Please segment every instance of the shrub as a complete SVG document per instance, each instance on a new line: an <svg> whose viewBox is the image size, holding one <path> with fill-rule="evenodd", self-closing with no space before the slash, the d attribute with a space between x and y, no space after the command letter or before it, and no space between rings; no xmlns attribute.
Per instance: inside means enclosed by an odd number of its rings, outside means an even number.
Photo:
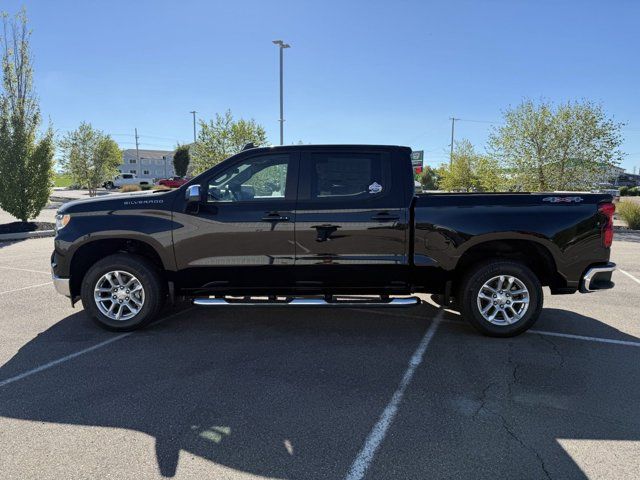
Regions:
<svg viewBox="0 0 640 480"><path fill-rule="evenodd" d="M623 196L627 196L629 193L630 188L627 186L622 186L620 189L620 195Z"/></svg>
<svg viewBox="0 0 640 480"><path fill-rule="evenodd" d="M143 189L138 185L131 184L129 185L124 185L120 190L120 192L126 193L127 192L131 192L140 191Z"/></svg>
<svg viewBox="0 0 640 480"><path fill-rule="evenodd" d="M171 188L164 185L156 185L155 187L154 185L152 189L156 191L167 191L172 190Z"/></svg>
<svg viewBox="0 0 640 480"><path fill-rule="evenodd" d="M189 165L191 159L189 149L189 145L179 145L176 149L174 153L173 160L174 170L176 175L182 177L186 176Z"/></svg>
<svg viewBox="0 0 640 480"><path fill-rule="evenodd" d="M626 201L621 201L618 205L617 210L619 215L627 224L630 229L640 230L640 204L628 200Z"/></svg>

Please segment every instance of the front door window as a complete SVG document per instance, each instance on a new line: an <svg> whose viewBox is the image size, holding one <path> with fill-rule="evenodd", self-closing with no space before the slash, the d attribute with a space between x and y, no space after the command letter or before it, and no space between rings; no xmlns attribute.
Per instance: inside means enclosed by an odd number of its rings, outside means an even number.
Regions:
<svg viewBox="0 0 640 480"><path fill-rule="evenodd" d="M225 202L266 201L276 201L285 199L289 155L268 155L261 157L248 159L244 162L235 165L210 180L207 188L208 202L212 203Z"/></svg>

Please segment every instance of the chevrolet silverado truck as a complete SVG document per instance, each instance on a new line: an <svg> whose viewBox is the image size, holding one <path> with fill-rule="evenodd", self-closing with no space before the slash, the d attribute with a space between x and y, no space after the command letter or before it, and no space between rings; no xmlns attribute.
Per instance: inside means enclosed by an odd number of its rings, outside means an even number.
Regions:
<svg viewBox="0 0 640 480"><path fill-rule="evenodd" d="M140 179L136 174L130 173L123 173L118 175L112 180L107 181L103 185L104 188L109 189L121 188L126 185L136 185L140 186L145 185L152 185L154 181L147 179Z"/></svg>
<svg viewBox="0 0 640 480"><path fill-rule="evenodd" d="M57 229L51 263L54 287L74 303L80 300L88 314L108 329L119 331L135 329L152 321L167 302L187 298L197 305L222 308L248 306L335 307L343 306L402 307L420 303L414 293L432 293L442 306L455 308L483 334L506 337L522 333L538 319L543 303L543 285L553 294L568 294L613 288L611 277L616 265L610 262L614 208L611 195L584 193L415 193L410 148L397 146L325 145L247 148L172 191L117 195L66 203L57 212Z"/></svg>

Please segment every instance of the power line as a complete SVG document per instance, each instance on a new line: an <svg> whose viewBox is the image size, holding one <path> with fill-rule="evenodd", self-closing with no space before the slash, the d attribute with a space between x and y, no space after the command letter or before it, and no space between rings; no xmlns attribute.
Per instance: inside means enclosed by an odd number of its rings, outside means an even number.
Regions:
<svg viewBox="0 0 640 480"><path fill-rule="evenodd" d="M143 138L150 138L164 140L168 140L173 142L178 141L173 137L168 137L149 135L138 135L138 137ZM115 136L119 136L134 137L136 136L132 134L120 133L112 133L108 135Z"/></svg>
<svg viewBox="0 0 640 480"><path fill-rule="evenodd" d="M458 121L469 122L474 123L493 124L503 124L503 122L487 120L466 119L463 119L459 118Z"/></svg>

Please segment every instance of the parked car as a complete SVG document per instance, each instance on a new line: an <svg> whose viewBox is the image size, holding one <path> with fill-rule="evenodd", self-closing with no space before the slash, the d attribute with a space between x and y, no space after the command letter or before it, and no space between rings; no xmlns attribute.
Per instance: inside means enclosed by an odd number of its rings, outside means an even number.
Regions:
<svg viewBox="0 0 640 480"><path fill-rule="evenodd" d="M153 181L149 179L144 179L138 178L136 174L128 173L123 173L113 178L113 180L105 182L103 185L104 188L111 189L120 188L125 185L152 185Z"/></svg>
<svg viewBox="0 0 640 480"><path fill-rule="evenodd" d="M443 305L461 310L463 317L484 334L503 337L520 334L537 320L543 304L543 286L548 286L552 295L610 289L615 265L609 261L613 232L611 195L583 193L415 194L410 148L391 146L293 146L247 149L197 176L177 190L145 194L112 196L68 203L59 208L52 269L55 288L75 302L81 300L88 313L106 328L119 331L135 329L153 320L168 299L189 298L197 305L230 308L240 305L278 305L294 307L380 306L389 308L419 304L417 297L397 297L418 293L438 293ZM377 296L364 301L362 295Z"/></svg>
<svg viewBox="0 0 640 480"><path fill-rule="evenodd" d="M177 188L185 184L188 180L184 178L178 176L174 176L166 179L162 179L157 182L158 185L165 186L171 188Z"/></svg>
<svg viewBox="0 0 640 480"><path fill-rule="evenodd" d="M598 193L602 193L611 195L616 203L620 200L621 192L619 188L603 188L598 190Z"/></svg>

